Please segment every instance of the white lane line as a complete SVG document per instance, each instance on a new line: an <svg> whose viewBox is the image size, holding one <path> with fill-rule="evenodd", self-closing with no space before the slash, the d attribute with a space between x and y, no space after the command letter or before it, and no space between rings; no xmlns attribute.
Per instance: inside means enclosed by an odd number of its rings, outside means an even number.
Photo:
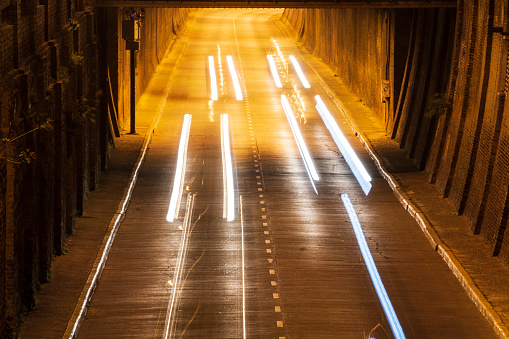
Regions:
<svg viewBox="0 0 509 339"><path fill-rule="evenodd" d="M184 120L180 140L175 174L170 202L166 219L169 222L173 222L178 216L180 202L184 180L187 149L191 123L191 118L192 118L190 114L184 114Z"/></svg>
<svg viewBox="0 0 509 339"><path fill-rule="evenodd" d="M225 175L224 185L226 186L226 217L227 221L233 221L235 216L234 205L234 192L233 169L232 162L230 145L229 126L228 114L221 114L221 139L223 154L223 167Z"/></svg>
<svg viewBox="0 0 509 339"><path fill-rule="evenodd" d="M301 68L295 57L292 55L290 55L289 58L291 61L296 71L298 76L301 81L303 86L306 88L310 88L310 85L307 80L304 74L303 73Z"/></svg>
<svg viewBox="0 0 509 339"><path fill-rule="evenodd" d="M316 169L307 147L301 133L296 120L293 112L288 101L287 97L283 94L281 97L281 102L293 133L295 139L300 153L305 165L305 167L316 194L318 194L315 186L314 181L319 181L319 176Z"/></svg>
<svg viewBox="0 0 509 339"><path fill-rule="evenodd" d="M174 327L173 320L177 302L177 297L184 270L184 264L189 236L189 232L194 204L194 196L189 193L186 206L186 212L182 229L182 234L178 257L174 275L174 279L170 283L173 288L172 292L172 296L169 302L167 310L165 325L164 339L173 338Z"/></svg>
<svg viewBox="0 0 509 339"><path fill-rule="evenodd" d="M282 84L279 77L276 65L274 59L272 55L267 55L268 60L272 75L274 79L277 88L282 88Z"/></svg>
<svg viewBox="0 0 509 339"><path fill-rule="evenodd" d="M382 282L379 274L368 246L355 210L347 194L342 194L341 197L349 216L364 260L369 273L370 277L385 313L395 338L400 339L406 338L393 307Z"/></svg>
<svg viewBox="0 0 509 339"><path fill-rule="evenodd" d="M240 195L240 202L239 200L240 208L241 231L242 259L242 294L243 322L243 338L246 339L246 313L245 290L245 258L244 235L244 231L243 208L243 202L242 195Z"/></svg>
<svg viewBox="0 0 509 339"><path fill-rule="evenodd" d="M209 56L208 58L209 62L209 67L211 86L211 99L217 101L218 99L218 95L217 84L215 68L214 58L213 56Z"/></svg>
<svg viewBox="0 0 509 339"><path fill-rule="evenodd" d="M372 180L370 176L352 148L334 119L328 110L320 96L316 94L315 98L317 102L316 108L325 124L332 136L336 144L360 185L366 195L368 195L372 186L371 181Z"/></svg>
<svg viewBox="0 0 509 339"><path fill-rule="evenodd" d="M237 100L243 100L243 97L238 77L232 57L233 56L228 55L227 57L227 61L232 79Z"/></svg>

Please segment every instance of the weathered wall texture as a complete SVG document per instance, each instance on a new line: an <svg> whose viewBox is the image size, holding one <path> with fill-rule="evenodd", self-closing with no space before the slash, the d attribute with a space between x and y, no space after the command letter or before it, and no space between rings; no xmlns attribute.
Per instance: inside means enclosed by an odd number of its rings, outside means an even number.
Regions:
<svg viewBox="0 0 509 339"><path fill-rule="evenodd" d="M509 212L509 101L507 97L509 84L509 3L505 0L481 0L469 1L459 0L457 9L337 9L333 10L297 9L285 10L281 20L291 26L297 38L314 54L326 62L340 77L378 116L392 136L414 161L418 167L428 173L430 182L435 183L444 198L449 198L459 214L465 214L472 223L464 229L482 237L492 248L494 256L499 255L509 261L509 235L505 235ZM380 96L383 80L389 80L391 96L383 102Z"/></svg>
<svg viewBox="0 0 509 339"><path fill-rule="evenodd" d="M144 17L140 30L140 49L135 53L136 65L136 103L147 86L155 69L171 44L183 28L190 9L160 8L145 8ZM113 99L121 128L129 130L130 112L130 52L125 47L125 41L122 37L122 20L128 20L128 12L124 9L108 8L110 9L98 9L98 16L100 29L108 33L100 37L100 43L105 49L100 51L103 60L107 60L105 67L109 68ZM135 9L140 14L142 9Z"/></svg>
<svg viewBox="0 0 509 339"><path fill-rule="evenodd" d="M53 256L65 253L65 238L73 232L75 216L82 215L87 192L95 189L100 172L107 168L108 148L111 137L108 117L110 101L107 71L109 66L115 97L115 105L122 108L119 114L129 113L129 59L121 38L121 20L126 14L117 9L97 10L80 0L44 0L38 1L0 0L0 211L0 337L14 337L24 313L35 307L37 289L51 278L51 264ZM141 30L141 48L137 56L137 97L144 90L155 68L165 53L168 46L185 22L187 10L147 9L144 25ZM125 120L122 114L120 122Z"/></svg>

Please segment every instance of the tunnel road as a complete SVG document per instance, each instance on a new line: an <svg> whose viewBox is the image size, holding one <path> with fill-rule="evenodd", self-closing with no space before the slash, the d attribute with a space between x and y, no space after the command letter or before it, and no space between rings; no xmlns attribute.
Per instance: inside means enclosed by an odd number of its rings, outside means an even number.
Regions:
<svg viewBox="0 0 509 339"><path fill-rule="evenodd" d="M78 334L79 338L387 338L398 337L372 279L375 274L368 270L369 260L361 250L363 237L399 324L407 338L496 338L493 330L472 303L459 283L402 206L342 117L305 62L294 42L284 37L272 19L280 10L208 10L199 13L141 171L128 209L116 236L103 273ZM369 188L363 190L346 157L339 149L316 108L316 95L320 96L370 177ZM352 216L341 198L346 194L362 228L361 234L354 230ZM289 55L299 63L310 88L305 88ZM271 72L267 54L273 57L275 70ZM275 74L280 78L281 87L276 87ZM286 99L289 105L286 114L282 103Z"/></svg>

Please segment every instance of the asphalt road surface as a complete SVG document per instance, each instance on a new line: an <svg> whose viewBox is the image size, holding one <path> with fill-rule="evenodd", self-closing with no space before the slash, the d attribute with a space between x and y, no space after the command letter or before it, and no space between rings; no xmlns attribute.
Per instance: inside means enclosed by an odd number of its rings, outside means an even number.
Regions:
<svg viewBox="0 0 509 339"><path fill-rule="evenodd" d="M279 10L208 10L198 14L125 218L120 227L101 279L79 332L79 338L389 338L396 337L372 281L349 215L340 195L347 194L355 210L377 270L394 310L393 324L399 322L406 338L492 338L494 332L413 220L403 208L343 119L337 107L328 97L292 42L284 38L272 18ZM372 179L370 192L366 196L316 109L314 95L320 95ZM296 56L311 87L305 89L290 59L290 54ZM227 56L232 58L239 80L241 100L237 100ZM281 101L281 95L287 96L296 123L293 132ZM282 86L277 88L266 55L273 55ZM174 185L178 213L170 223L167 218ZM212 100L215 88L210 84L215 75L218 100ZM300 132L302 139L300 149L295 135ZM312 178L313 163L319 179ZM308 152L312 164L303 160ZM213 56L212 74L208 56Z"/></svg>

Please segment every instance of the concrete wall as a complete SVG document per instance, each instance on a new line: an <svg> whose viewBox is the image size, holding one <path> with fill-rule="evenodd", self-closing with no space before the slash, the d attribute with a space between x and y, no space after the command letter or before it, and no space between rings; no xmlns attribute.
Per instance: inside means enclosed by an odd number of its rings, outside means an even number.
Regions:
<svg viewBox="0 0 509 339"><path fill-rule="evenodd" d="M53 256L64 254L66 237L74 232L74 219L83 213L87 192L95 189L99 179L99 173L107 169L109 144L111 137L108 116L110 99L107 72L109 67L114 93L114 102L120 113L119 122L124 124L129 111L129 59L120 36L121 20L127 15L119 9L95 10L81 0L44 0L38 1L0 0L0 201L0 337L14 337L25 312L35 307L37 290L51 278L51 264ZM136 98L145 88L154 70L175 37L183 27L188 10L178 9L148 9L141 33L141 48L137 55Z"/></svg>
<svg viewBox="0 0 509 339"><path fill-rule="evenodd" d="M426 170L430 182L435 183L443 197L450 199L458 214L465 214L472 224L465 226L465 232L483 235L479 240L489 242L495 256L500 255L509 261L509 235L505 235L509 212L509 103L507 99L509 84L509 3L504 0L483 0L469 1L459 0L457 9L287 9L281 19L292 28L295 35L309 51L326 62L330 67L375 113L395 140L421 170ZM389 80L391 95L386 102L381 102L381 80Z"/></svg>

